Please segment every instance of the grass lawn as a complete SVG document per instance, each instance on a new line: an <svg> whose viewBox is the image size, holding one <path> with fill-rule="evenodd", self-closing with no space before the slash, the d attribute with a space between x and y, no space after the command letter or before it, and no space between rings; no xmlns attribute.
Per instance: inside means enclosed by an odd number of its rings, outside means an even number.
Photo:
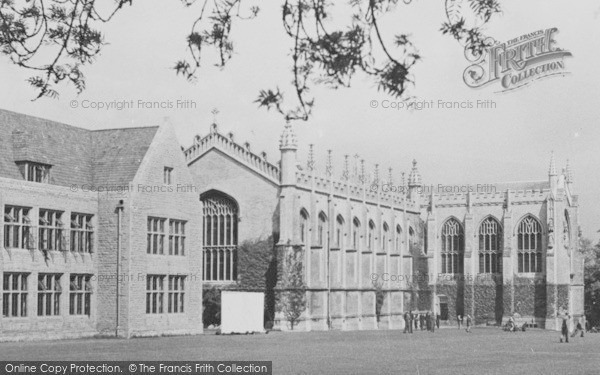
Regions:
<svg viewBox="0 0 600 375"><path fill-rule="evenodd" d="M208 335L177 337L143 338L129 340L106 339L8 343L0 343L0 360L220 360L264 360L273 361L274 374L304 375L321 374L565 374L600 374L600 334L587 334L584 338L574 337L569 344L559 343L559 333L539 330L530 330L526 332L508 333L495 328L475 328L471 334L455 329L437 330L434 334L420 331L408 336L400 331L374 331L289 333L273 332L263 335L242 335L226 336Z"/></svg>

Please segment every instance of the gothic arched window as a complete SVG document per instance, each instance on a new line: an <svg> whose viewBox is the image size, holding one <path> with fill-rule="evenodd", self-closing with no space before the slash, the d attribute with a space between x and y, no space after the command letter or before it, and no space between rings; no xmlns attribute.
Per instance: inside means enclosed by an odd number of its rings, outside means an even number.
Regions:
<svg viewBox="0 0 600 375"><path fill-rule="evenodd" d="M481 224L479 231L479 273L502 273L502 229L499 222L492 217L487 217Z"/></svg>
<svg viewBox="0 0 600 375"><path fill-rule="evenodd" d="M358 250L360 231L360 222L355 216L353 220L352 233L352 245L354 250Z"/></svg>
<svg viewBox="0 0 600 375"><path fill-rule="evenodd" d="M339 214L336 219L335 240L337 247L341 248L343 244L344 224L345 223L343 217Z"/></svg>
<svg viewBox="0 0 600 375"><path fill-rule="evenodd" d="M326 216L323 212L320 212L318 218L318 237L317 239L318 245L322 247L325 246L325 241L327 217Z"/></svg>
<svg viewBox="0 0 600 375"><path fill-rule="evenodd" d="M307 242L308 236L309 222L309 218L308 213L303 208L300 212L300 241L303 245Z"/></svg>
<svg viewBox="0 0 600 375"><path fill-rule="evenodd" d="M570 223L569 214L567 210L565 210L565 220L563 226L563 244L566 249L570 246L571 240Z"/></svg>
<svg viewBox="0 0 600 375"><path fill-rule="evenodd" d="M460 223L455 219L451 218L443 224L441 235L441 272L447 274L462 274L464 269L464 232Z"/></svg>
<svg viewBox="0 0 600 375"><path fill-rule="evenodd" d="M375 229L375 225L373 221L371 219L368 224L368 243L367 241L368 250L370 250L372 251L374 247Z"/></svg>
<svg viewBox="0 0 600 375"><path fill-rule="evenodd" d="M423 226L423 250L426 255L428 251L428 230L427 226Z"/></svg>
<svg viewBox="0 0 600 375"><path fill-rule="evenodd" d="M384 223L383 226L382 248L383 251L387 251L387 244L389 240L389 227L387 223Z"/></svg>
<svg viewBox="0 0 600 375"><path fill-rule="evenodd" d="M238 207L235 201L222 193L214 191L202 196L203 208L203 255L204 259L203 280L208 281L233 281L237 280L237 256L238 234Z"/></svg>
<svg viewBox="0 0 600 375"><path fill-rule="evenodd" d="M518 253L518 273L527 273L542 272L542 229L539 221L529 214L519 223L517 231Z"/></svg>
<svg viewBox="0 0 600 375"><path fill-rule="evenodd" d="M397 252L400 252L400 247L402 240L402 229L400 225L397 225L396 228L396 232L395 247Z"/></svg>

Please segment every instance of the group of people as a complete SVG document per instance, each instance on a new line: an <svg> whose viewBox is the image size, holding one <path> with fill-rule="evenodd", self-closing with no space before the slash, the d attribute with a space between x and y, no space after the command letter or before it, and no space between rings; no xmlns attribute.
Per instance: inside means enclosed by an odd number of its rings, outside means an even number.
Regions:
<svg viewBox="0 0 600 375"><path fill-rule="evenodd" d="M571 318L568 313L567 315L563 317L560 342L564 342L569 343L569 322ZM584 337L584 329L582 323L582 317L577 322L576 326L570 337L572 338L576 336L580 331L580 337ZM589 325L586 321L585 326L586 327L585 331L591 331L588 329Z"/></svg>
<svg viewBox="0 0 600 375"><path fill-rule="evenodd" d="M473 322L472 317L468 314L466 318L466 332L470 333L471 331L471 327L473 326ZM459 331L462 327L463 323L463 319L464 317L460 314L457 315L457 322Z"/></svg>
<svg viewBox="0 0 600 375"><path fill-rule="evenodd" d="M435 315L432 311L422 312L415 312L411 311L409 312L405 312L404 317L405 324L404 333L413 333L413 325L415 330L426 330L430 332L435 332L436 325L439 330L440 324L440 315Z"/></svg>
<svg viewBox="0 0 600 375"><path fill-rule="evenodd" d="M511 316L507 322L504 328L505 331L513 332L517 332L519 330L513 317ZM520 329L524 331L525 331L525 323Z"/></svg>
<svg viewBox="0 0 600 375"><path fill-rule="evenodd" d="M413 330L426 330L430 332L435 332L436 327L440 329L440 314L434 314L432 311L420 312L409 311L404 313L404 323L405 321L404 333L413 333ZM576 326L571 335L569 329L570 315L563 316L561 331L561 337L560 342L569 342L569 335L572 339L580 332L580 337L584 337L584 332L600 332L597 328L590 325L587 320L583 324L583 318L578 319ZM473 325L473 318L469 315L466 316L466 323L464 318L461 314L457 314L457 321L459 331L465 322L466 332L470 333ZM510 317L505 326L505 330L513 332L520 330L525 330L525 323L521 329L518 328L514 319Z"/></svg>

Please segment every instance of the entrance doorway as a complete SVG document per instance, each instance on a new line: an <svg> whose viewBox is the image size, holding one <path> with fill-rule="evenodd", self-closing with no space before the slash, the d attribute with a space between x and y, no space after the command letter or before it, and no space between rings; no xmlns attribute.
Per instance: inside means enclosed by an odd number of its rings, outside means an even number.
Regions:
<svg viewBox="0 0 600 375"><path fill-rule="evenodd" d="M448 301L447 296L443 295L438 295L440 296L437 296L439 308L440 320L448 320L449 313L448 306Z"/></svg>

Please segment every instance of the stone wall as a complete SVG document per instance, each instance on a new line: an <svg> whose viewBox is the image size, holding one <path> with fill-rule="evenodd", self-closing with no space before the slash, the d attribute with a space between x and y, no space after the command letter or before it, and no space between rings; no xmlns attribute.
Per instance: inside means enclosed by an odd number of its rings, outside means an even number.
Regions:
<svg viewBox="0 0 600 375"><path fill-rule="evenodd" d="M1 272L27 273L27 315L23 317L0 317L0 341L70 338L96 335L96 323L98 318L97 305L102 302L98 297L99 292L98 277L98 240L93 243L94 253L70 253L70 238L69 234L71 212L83 213L94 215L93 222L97 228L98 204L96 194L66 187L42 185L37 183L0 178L0 206L2 210L2 219L0 227L1 248L0 253L0 268ZM4 209L5 205L25 207L29 208L33 245L32 249L4 248ZM38 247L39 209L48 209L62 212L65 234L64 251L43 251ZM60 274L61 293L60 298L60 314L55 316L38 316L38 278L40 274ZM71 274L84 274L91 275L92 290L90 315L69 315L69 287ZM0 306L2 306L3 293L0 287Z"/></svg>
<svg viewBox="0 0 600 375"><path fill-rule="evenodd" d="M28 273L27 317L0 317L0 340L68 338L102 335L130 337L141 335L189 334L202 332L202 295L201 208L198 192L193 191L193 181L172 128L164 126L158 130L148 151L142 161L134 181L126 182L115 191L106 192L107 185L114 186L114 182L98 181L92 193L90 185L73 185L68 187L0 178L0 207L4 210L5 205L28 207L33 233L33 249L8 249L3 246L0 252L0 269L4 272ZM38 217L40 208L61 211L65 234L65 251L42 251L37 249ZM38 277L40 273L61 274L60 316L37 316ZM92 221L94 242L92 253L74 253L69 251L71 212L93 215ZM69 315L70 277L71 273L91 275L91 298L90 315ZM165 275L163 314L146 314L146 278L148 274ZM164 255L150 255L146 253L148 216L166 218ZM185 275L184 313L168 314L168 275ZM186 237L185 256L168 255L169 244L168 219L185 220ZM121 236L121 258L117 259L118 233L118 206L122 208L120 232ZM173 168L173 184L165 186L163 178L165 166ZM0 237L4 237L4 219L1 220ZM117 331L117 304L119 318ZM98 192L97 187L105 190Z"/></svg>
<svg viewBox="0 0 600 375"><path fill-rule="evenodd" d="M159 130L134 179L128 218L131 229L131 235L125 247L129 274L133 276L128 285L127 336L141 336L171 334L192 334L201 333L203 329L202 318L202 218L201 214L202 210L198 192L192 188L193 181L180 149L173 130L164 125ZM164 294L164 306L162 314L146 313L146 280L149 275L160 275L165 277ZM163 255L147 253L147 228L148 216L165 219L165 242ZM167 313L168 276L185 276L185 288L184 311L180 313ZM169 255L169 219L185 221L185 255ZM171 185L165 184L163 179L164 167L173 168Z"/></svg>

